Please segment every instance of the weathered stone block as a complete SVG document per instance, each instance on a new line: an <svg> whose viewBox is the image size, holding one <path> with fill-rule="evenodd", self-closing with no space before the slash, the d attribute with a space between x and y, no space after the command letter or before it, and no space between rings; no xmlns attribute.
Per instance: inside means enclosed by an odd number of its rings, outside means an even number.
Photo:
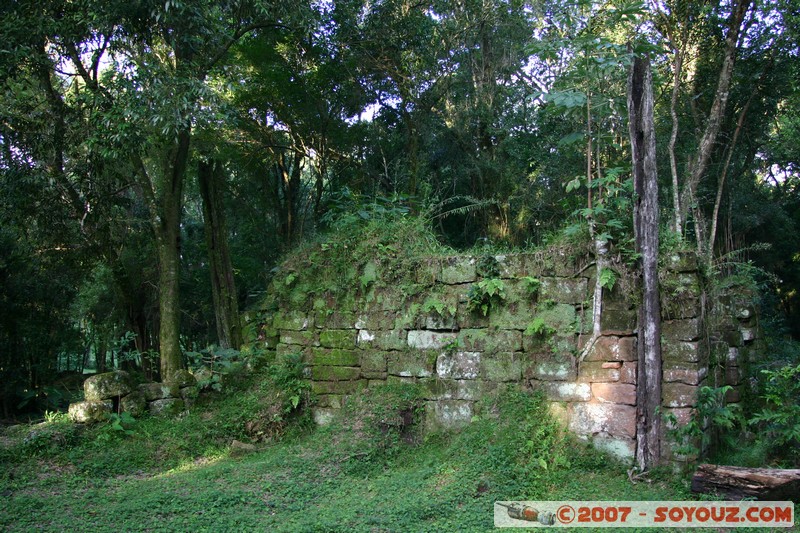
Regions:
<svg viewBox="0 0 800 533"><path fill-rule="evenodd" d="M138 390L144 397L146 401L152 401L160 399L173 398L179 397L179 392L180 388L175 384L161 383L143 383L138 386Z"/></svg>
<svg viewBox="0 0 800 533"><path fill-rule="evenodd" d="M684 342L666 339L662 344L662 353L664 361L686 362L697 363L700 359L699 344L696 342Z"/></svg>
<svg viewBox="0 0 800 533"><path fill-rule="evenodd" d="M406 377L429 377L433 375L436 353L422 351L420 352L389 352L387 355L387 361L388 373L392 375Z"/></svg>
<svg viewBox="0 0 800 533"><path fill-rule="evenodd" d="M662 383L662 406L669 407L675 408L680 407L694 407L697 403L697 395L698 387L681 383Z"/></svg>
<svg viewBox="0 0 800 533"><path fill-rule="evenodd" d="M569 409L570 415L569 427L575 434L588 436L605 433L613 437L623 437L634 438L636 429L636 407L618 404L581 402L571 404Z"/></svg>
<svg viewBox="0 0 800 533"><path fill-rule="evenodd" d="M593 396L601 402L631 405L636 405L636 388L633 384L613 383L592 383L591 387Z"/></svg>
<svg viewBox="0 0 800 533"><path fill-rule="evenodd" d="M499 277L503 279L519 278L526 275L525 256L521 254L510 254L506 255L497 255L493 257L497 262L497 266L499 273Z"/></svg>
<svg viewBox="0 0 800 533"><path fill-rule="evenodd" d="M620 370L620 377L619 379L620 383L623 383L636 385L637 381L637 362L625 362Z"/></svg>
<svg viewBox="0 0 800 533"><path fill-rule="evenodd" d="M342 409L343 400L344 396L336 394L325 394L317 396L317 403L315 407L322 408Z"/></svg>
<svg viewBox="0 0 800 533"><path fill-rule="evenodd" d="M334 408L326 407L316 407L312 409L312 413L313 419L316 424L320 426L325 426L330 424L334 419L339 410Z"/></svg>
<svg viewBox="0 0 800 533"><path fill-rule="evenodd" d="M568 404L563 402L557 402L553 401L548 403L548 411L551 416L564 428L568 427L569 423L569 417Z"/></svg>
<svg viewBox="0 0 800 533"><path fill-rule="evenodd" d="M426 403L426 427L431 431L451 430L463 428L471 422L473 415L473 406L472 402L461 400L439 400Z"/></svg>
<svg viewBox="0 0 800 533"><path fill-rule="evenodd" d="M591 386L587 383L561 382L545 382L537 381L531 383L534 387L544 392L550 400L562 402L582 402L591 400Z"/></svg>
<svg viewBox="0 0 800 533"><path fill-rule="evenodd" d="M362 372L367 372L371 373L380 372L387 372L387 355L385 352L367 351L363 351L360 355L360 364Z"/></svg>
<svg viewBox="0 0 800 533"><path fill-rule="evenodd" d="M587 361L637 361L636 342L636 337L601 336L596 341L592 349L585 359Z"/></svg>
<svg viewBox="0 0 800 533"><path fill-rule="evenodd" d="M304 331L282 330L280 336L280 342L287 345L294 345L307 346L318 345L316 338L316 331Z"/></svg>
<svg viewBox="0 0 800 533"><path fill-rule="evenodd" d="M468 309L467 304L463 303L458 303L457 319L461 329L489 328L489 316L484 316L478 311L472 311Z"/></svg>
<svg viewBox="0 0 800 533"><path fill-rule="evenodd" d="M355 326L356 329L378 330L391 330L395 328L395 323L397 319L397 314L393 311L379 311L360 315L356 321Z"/></svg>
<svg viewBox="0 0 800 533"><path fill-rule="evenodd" d="M433 400L468 400L473 401L477 400L485 394L486 388L483 382L478 380L459 380L430 378L426 378L420 381L426 392L426 399Z"/></svg>
<svg viewBox="0 0 800 533"><path fill-rule="evenodd" d="M457 352L453 353L443 353L438 356L436 364L436 370L437 374L440 378L461 379L476 379L480 373L481 355L479 352Z"/></svg>
<svg viewBox="0 0 800 533"><path fill-rule="evenodd" d="M137 390L130 393L120 399L120 404L119 408L121 412L126 412L135 417L139 417L145 413L147 408L147 403L143 394Z"/></svg>
<svg viewBox="0 0 800 533"><path fill-rule="evenodd" d="M435 350L441 349L454 343L457 338L457 334L453 332L441 332L422 330L413 330L408 332L407 341L409 347L417 349L428 350L428 349Z"/></svg>
<svg viewBox="0 0 800 533"><path fill-rule="evenodd" d="M437 274L437 280L446 284L458 284L474 282L477 278L476 271L476 262L474 258L460 257L450 257L442 260L441 269Z"/></svg>
<svg viewBox="0 0 800 533"><path fill-rule="evenodd" d="M348 311L334 310L333 312L329 312L330 310L326 309L318 313L317 316L316 322L319 328L324 323L324 328L337 329L354 329L357 318L353 312Z"/></svg>
<svg viewBox="0 0 800 533"><path fill-rule="evenodd" d="M84 391L86 400L92 401L103 400L123 396L129 393L133 390L131 378L127 372L123 371L115 371L91 376L84 381Z"/></svg>
<svg viewBox="0 0 800 533"><path fill-rule="evenodd" d="M579 304L585 301L587 297L587 278L548 278L542 278L540 292L542 298L547 299L566 304Z"/></svg>
<svg viewBox="0 0 800 533"><path fill-rule="evenodd" d="M635 309L619 308L607 308L602 311L600 320L602 333L610 335L616 334L619 335L632 335L635 331L636 327L637 313Z"/></svg>
<svg viewBox="0 0 800 533"><path fill-rule="evenodd" d="M169 398L167 399L162 399L153 401L148 403L148 409L151 415L156 416L165 416L163 417L175 416L182 412L186 407L185 403L182 399L174 398Z"/></svg>
<svg viewBox="0 0 800 533"><path fill-rule="evenodd" d="M486 329L469 329L461 330L458 335L458 346L468 351L491 352L513 352L522 350L522 332L515 330L500 330L490 328Z"/></svg>
<svg viewBox="0 0 800 533"><path fill-rule="evenodd" d="M692 420L696 410L692 408L664 408L662 411L667 421L666 425L667 429L674 429L678 427L682 427L688 425ZM674 416L675 422L674 424L668 421Z"/></svg>
<svg viewBox="0 0 800 533"><path fill-rule="evenodd" d="M497 353L484 353L481 359L481 375L485 380L493 382L507 382L520 381L522 376L523 364L521 355L508 352L501 352Z"/></svg>
<svg viewBox="0 0 800 533"><path fill-rule="evenodd" d="M389 331L380 331L358 330L357 345L363 348L373 347L382 350L404 350L407 346L406 332L402 330L396 329Z"/></svg>
<svg viewBox="0 0 800 533"><path fill-rule="evenodd" d="M312 381L311 386L312 392L316 394L351 394L367 386L367 380L359 379L360 380L344 381Z"/></svg>
<svg viewBox="0 0 800 533"><path fill-rule="evenodd" d="M335 348L350 349L356 347L356 330L346 329L342 329L340 330L326 330L321 332L319 342L322 347L329 348Z"/></svg>
<svg viewBox="0 0 800 533"><path fill-rule="evenodd" d="M667 343L671 341L694 341L700 338L700 324L699 319L682 319L666 321L662 323L662 334Z"/></svg>
<svg viewBox="0 0 800 533"><path fill-rule="evenodd" d="M632 438L606 435L601 433L594 436L592 440L594 447L615 456L619 459L627 461L633 459L635 456L636 441Z"/></svg>
<svg viewBox="0 0 800 533"><path fill-rule="evenodd" d="M700 384L707 374L708 369L704 366L700 366L696 364L670 361L663 361L662 365L663 381L666 383L673 383L678 382L690 385L696 385Z"/></svg>
<svg viewBox="0 0 800 533"><path fill-rule="evenodd" d="M722 332L722 340L727 344L732 347L738 347L742 346L743 342L743 338L742 333L737 329L732 330L727 330Z"/></svg>
<svg viewBox="0 0 800 533"><path fill-rule="evenodd" d="M315 366L311 368L311 376L313 380L326 381L349 380L357 380L361 373L361 369L358 367L336 366Z"/></svg>
<svg viewBox="0 0 800 533"><path fill-rule="evenodd" d="M675 252L668 257L667 262L667 268L674 272L696 272L698 268L696 255L692 252Z"/></svg>
<svg viewBox="0 0 800 533"><path fill-rule="evenodd" d="M308 316L301 312L297 311L282 311L275 314L273 318L273 327L277 330L292 330L297 331L306 330L313 326L312 320Z"/></svg>
<svg viewBox="0 0 800 533"><path fill-rule="evenodd" d="M531 323L535 319L545 325L549 330L554 331L556 336L563 336L572 335L577 332L575 327L577 314L574 306L566 304L557 304L555 305L538 309L534 316L529 317L525 327L526 329Z"/></svg>
<svg viewBox="0 0 800 533"><path fill-rule="evenodd" d="M360 353L356 350L313 348L311 351L311 364L316 365L341 366L358 366L360 359Z"/></svg>
<svg viewBox="0 0 800 533"><path fill-rule="evenodd" d="M432 312L420 317L418 324L425 329L443 331L455 331L460 329L455 316L445 312L444 316L436 312Z"/></svg>
<svg viewBox="0 0 800 533"><path fill-rule="evenodd" d="M311 351L317 348L309 348L298 345L290 345L279 343L275 351L275 356L279 359L298 355L302 358L304 362L311 362Z"/></svg>
<svg viewBox="0 0 800 533"><path fill-rule="evenodd" d="M741 402L741 396L740 392L738 388L733 388L735 389L728 390L725 395L725 402L729 404Z"/></svg>
<svg viewBox="0 0 800 533"><path fill-rule="evenodd" d="M69 404L68 415L73 422L80 423L91 423L103 421L109 416L113 408L113 402L109 400L86 400L86 401Z"/></svg>
<svg viewBox="0 0 800 533"><path fill-rule="evenodd" d="M700 316L701 309L699 297L685 297L677 298L666 295L662 295L662 318L671 320L676 319L694 318Z"/></svg>
<svg viewBox="0 0 800 533"><path fill-rule="evenodd" d="M578 375L579 381L596 383L599 382L615 382L619 381L621 368L604 368L602 362L589 362L585 361L580 364Z"/></svg>
<svg viewBox="0 0 800 533"><path fill-rule="evenodd" d="M741 372L739 367L734 366L728 366L725 371L725 385L738 386L741 382Z"/></svg>
<svg viewBox="0 0 800 533"><path fill-rule="evenodd" d="M574 364L570 361L544 360L536 360L531 364L526 372L526 378L547 381L567 381L574 380L576 376L576 370Z"/></svg>
<svg viewBox="0 0 800 533"><path fill-rule="evenodd" d="M170 376L163 381L170 385L176 386L180 388L197 385L197 381L193 374L187 370L183 369L178 369Z"/></svg>
<svg viewBox="0 0 800 533"><path fill-rule="evenodd" d="M525 330L533 319L535 312L534 304L527 301L517 301L515 302L504 302L498 306L491 308L488 314L488 323L490 327L500 330Z"/></svg>
<svg viewBox="0 0 800 533"><path fill-rule="evenodd" d="M756 328L741 328L742 339L744 343L749 343L754 341L757 337Z"/></svg>

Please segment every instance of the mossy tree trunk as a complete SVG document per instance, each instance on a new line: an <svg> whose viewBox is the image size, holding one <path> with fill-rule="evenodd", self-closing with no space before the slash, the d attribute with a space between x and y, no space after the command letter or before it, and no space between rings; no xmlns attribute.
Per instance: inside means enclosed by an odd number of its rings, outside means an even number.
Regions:
<svg viewBox="0 0 800 533"><path fill-rule="evenodd" d="M211 279L212 293L218 339L221 348L240 349L242 342L242 338L236 289L228 242L227 227L224 210L222 191L224 176L222 165L217 161L207 162L203 161L199 165L198 173L199 187L203 203L204 223Z"/></svg>

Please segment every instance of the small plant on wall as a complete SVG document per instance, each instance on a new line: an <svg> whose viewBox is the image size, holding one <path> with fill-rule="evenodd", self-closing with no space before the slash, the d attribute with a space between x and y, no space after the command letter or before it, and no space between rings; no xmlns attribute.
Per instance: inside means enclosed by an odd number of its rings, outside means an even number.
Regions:
<svg viewBox="0 0 800 533"><path fill-rule="evenodd" d="M487 316L491 308L495 307L506 298L504 282L498 278L491 278L482 280L471 287L468 296L468 309L473 312L479 311L483 316Z"/></svg>

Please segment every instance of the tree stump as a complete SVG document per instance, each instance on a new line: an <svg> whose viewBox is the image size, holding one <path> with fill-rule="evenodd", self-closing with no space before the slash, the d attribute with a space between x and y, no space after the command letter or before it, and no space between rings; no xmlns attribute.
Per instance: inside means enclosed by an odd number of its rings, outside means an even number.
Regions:
<svg viewBox="0 0 800 533"><path fill-rule="evenodd" d="M727 499L736 500L747 498L755 498L761 500L792 500L797 501L800 497L800 469L785 469L751 468L705 464L700 464L692 479L691 488L692 492L701 493L716 494Z"/></svg>

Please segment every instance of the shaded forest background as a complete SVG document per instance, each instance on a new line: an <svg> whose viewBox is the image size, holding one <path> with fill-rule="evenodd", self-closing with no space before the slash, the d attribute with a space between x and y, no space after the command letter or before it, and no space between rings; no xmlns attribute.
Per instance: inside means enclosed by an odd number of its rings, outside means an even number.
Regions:
<svg viewBox="0 0 800 533"><path fill-rule="evenodd" d="M66 374L117 366L141 369L150 379L183 366L185 353L212 344L235 349L243 342L239 313L261 298L281 255L323 232L396 217L421 217L444 243L458 249L506 250L568 239L591 248L590 232L623 256L632 254L632 193L625 85L633 54L649 55L653 65L663 246L695 248L709 271L754 270L766 290L768 312L788 317L785 333L800 337L800 254L800 62L800 4L795 0L684 2L473 0L452 1L334 0L303 2L139 0L131 2L24 0L0 7L0 375L5 418L31 398L58 404L57 380Z"/></svg>

